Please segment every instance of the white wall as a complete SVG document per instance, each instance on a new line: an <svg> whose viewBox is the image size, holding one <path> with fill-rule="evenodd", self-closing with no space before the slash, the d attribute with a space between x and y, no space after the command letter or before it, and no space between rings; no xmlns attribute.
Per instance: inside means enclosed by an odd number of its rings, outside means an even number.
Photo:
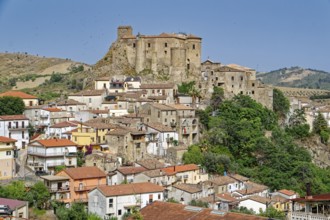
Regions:
<svg viewBox="0 0 330 220"><path fill-rule="evenodd" d="M246 207L247 209L251 209L257 213L255 214L259 214L261 212L258 210L262 209L264 212L266 208L266 205L255 201L254 200L246 199L248 200L244 200L239 203L239 207Z"/></svg>

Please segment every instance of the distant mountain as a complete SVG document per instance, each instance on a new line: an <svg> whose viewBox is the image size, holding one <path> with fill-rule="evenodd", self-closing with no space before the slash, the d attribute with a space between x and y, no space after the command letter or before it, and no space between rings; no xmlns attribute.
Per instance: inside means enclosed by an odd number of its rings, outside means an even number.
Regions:
<svg viewBox="0 0 330 220"><path fill-rule="evenodd" d="M330 73L324 71L311 69L306 69L299 67L291 67L289 68L284 68L265 73L257 73L257 78L266 84L270 84L275 86L292 87L300 88L321 89L330 90Z"/></svg>

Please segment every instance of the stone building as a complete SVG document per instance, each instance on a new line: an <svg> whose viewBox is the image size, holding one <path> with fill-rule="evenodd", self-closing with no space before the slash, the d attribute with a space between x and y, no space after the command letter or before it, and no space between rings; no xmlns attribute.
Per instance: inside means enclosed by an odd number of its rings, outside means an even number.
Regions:
<svg viewBox="0 0 330 220"><path fill-rule="evenodd" d="M273 88L266 86L256 79L256 71L250 68L241 66L235 64L223 65L221 63L217 63L207 60L201 64L202 71L201 76L201 80L198 86L206 97L212 94L214 86L220 87L224 89L225 98L231 98L238 94L247 95L259 102L269 109L272 109L273 99Z"/></svg>
<svg viewBox="0 0 330 220"><path fill-rule="evenodd" d="M108 53L103 60L98 63L97 66L102 66L101 62L111 62L114 68L122 66L123 63L133 69L137 73L151 74L158 73L156 76L166 80L177 81L175 80L183 81L193 75L197 76L200 72L201 58L201 38L190 34L180 33L175 33L171 34L167 33L163 33L159 35L143 35L139 33L137 35L133 35L133 30L131 26L119 26L117 32L117 40L112 45ZM124 76L127 73L123 72Z"/></svg>

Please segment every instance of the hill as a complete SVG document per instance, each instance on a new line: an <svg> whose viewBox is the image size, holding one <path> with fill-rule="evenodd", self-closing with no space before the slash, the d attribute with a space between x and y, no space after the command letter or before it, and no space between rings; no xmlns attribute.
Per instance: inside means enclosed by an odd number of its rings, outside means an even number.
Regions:
<svg viewBox="0 0 330 220"><path fill-rule="evenodd" d="M31 94L39 96L45 96L40 98L52 99L52 96L45 97L49 93L56 93L58 94L53 96L59 96L61 92L65 94L71 91L80 90L85 86L86 80L91 73L91 66L83 63L73 61L68 59L54 58L49 58L31 55L24 53L0 53L0 92L8 90L22 90Z"/></svg>
<svg viewBox="0 0 330 220"><path fill-rule="evenodd" d="M330 73L324 71L311 69L306 69L299 67L291 67L289 68L284 68L265 73L257 73L257 78L261 80L264 84L271 84L276 86L289 87L303 88L316 89L323 89L330 90Z"/></svg>

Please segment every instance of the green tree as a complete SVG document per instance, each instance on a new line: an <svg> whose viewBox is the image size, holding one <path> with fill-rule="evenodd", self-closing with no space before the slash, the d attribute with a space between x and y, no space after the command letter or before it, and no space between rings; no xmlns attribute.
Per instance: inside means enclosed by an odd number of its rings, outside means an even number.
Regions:
<svg viewBox="0 0 330 220"><path fill-rule="evenodd" d="M14 115L23 114L25 107L25 105L22 99L18 97L4 96L5 97L0 97L0 115Z"/></svg>
<svg viewBox="0 0 330 220"><path fill-rule="evenodd" d="M188 95L191 90L195 87L195 81L192 81L188 82L182 82L182 84L178 85L178 92L184 94Z"/></svg>
<svg viewBox="0 0 330 220"><path fill-rule="evenodd" d="M321 134L322 129L323 131L328 130L328 127L327 122L324 117L320 112L318 112L317 117L314 119L313 124L313 132L317 134Z"/></svg>
<svg viewBox="0 0 330 220"><path fill-rule="evenodd" d="M185 152L183 156L183 160L185 164L192 164L190 163L199 164L203 164L204 162L204 157L202 152L199 146L195 145L193 145L189 147L187 152Z"/></svg>
<svg viewBox="0 0 330 220"><path fill-rule="evenodd" d="M290 104L289 100L288 100L280 90L275 88L273 91L273 109L275 113L276 113L280 120L284 120L285 119L288 112L289 112Z"/></svg>
<svg viewBox="0 0 330 220"><path fill-rule="evenodd" d="M85 206L81 203L73 203L70 208L66 208L65 206L59 206L56 210L56 215L59 219L64 220L86 220L88 219L88 215L86 211Z"/></svg>
<svg viewBox="0 0 330 220"><path fill-rule="evenodd" d="M191 202L189 202L189 205L194 206L203 207L204 208L208 208L208 203L206 202L204 202L200 200L193 200L195 199L191 200Z"/></svg>
<svg viewBox="0 0 330 220"><path fill-rule="evenodd" d="M67 167L64 165L60 165L55 167L55 172L57 173L65 169Z"/></svg>
<svg viewBox="0 0 330 220"><path fill-rule="evenodd" d="M33 201L35 207L39 209L43 209L44 208L46 203L50 198L50 194L47 188L44 184L43 182L39 181L33 185L27 194L27 197L31 199L28 200Z"/></svg>
<svg viewBox="0 0 330 220"><path fill-rule="evenodd" d="M249 209L243 206L241 206L238 208L232 209L231 212L240 213L251 215L256 215L256 213L251 209Z"/></svg>
<svg viewBox="0 0 330 220"><path fill-rule="evenodd" d="M102 218L96 214L94 213L89 213L88 216L88 218L86 219L91 220L103 220L103 218Z"/></svg>
<svg viewBox="0 0 330 220"><path fill-rule="evenodd" d="M305 113L303 109L296 109L290 117L288 121L288 126L286 127L286 131L291 134L294 138L300 138L298 139L304 138L309 136L309 133L310 127L307 123L305 116Z"/></svg>
<svg viewBox="0 0 330 220"><path fill-rule="evenodd" d="M276 219L282 220L286 219L286 216L284 212L278 210L273 207L270 207L268 208L264 211L260 210L260 211L259 215L265 217Z"/></svg>
<svg viewBox="0 0 330 220"><path fill-rule="evenodd" d="M210 106L214 112L217 109L219 109L221 103L223 102L224 98L224 92L223 88L215 86L213 87L213 91L210 101Z"/></svg>
<svg viewBox="0 0 330 220"><path fill-rule="evenodd" d="M9 184L10 185L2 186L1 185L0 196L1 197L15 199L22 200L26 200L27 198L27 191L23 181L14 181ZM30 199L29 202L32 202Z"/></svg>

